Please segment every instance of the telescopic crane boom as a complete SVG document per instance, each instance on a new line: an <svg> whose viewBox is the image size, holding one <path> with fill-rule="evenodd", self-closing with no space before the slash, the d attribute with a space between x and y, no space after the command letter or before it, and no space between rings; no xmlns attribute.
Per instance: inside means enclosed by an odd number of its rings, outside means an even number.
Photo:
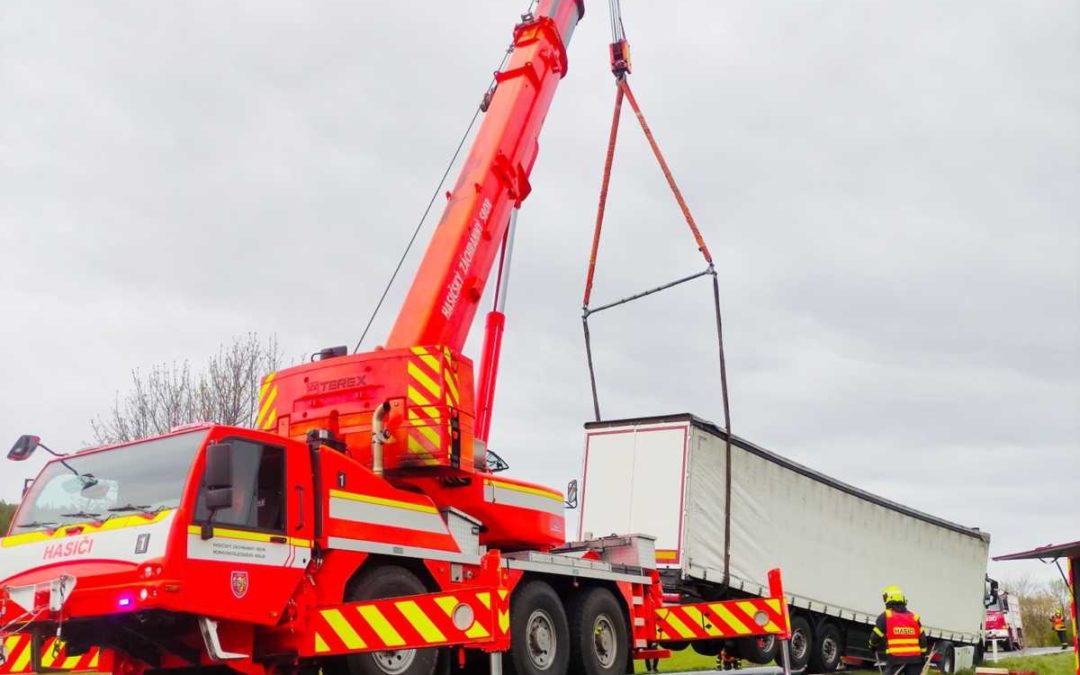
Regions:
<svg viewBox="0 0 1080 675"><path fill-rule="evenodd" d="M442 506L460 508L491 523L485 537L491 545L548 547L562 543L565 535L561 502L512 513L504 512L506 500L494 500L486 480L486 447L503 319L499 306L489 315L479 382L474 387L473 364L461 353L500 250L504 248L512 215L531 191L529 177L537 157L539 134L559 82L567 71L567 45L584 11L584 0L540 0L535 12L524 15L516 27L507 66L495 75L495 86L484 98L485 116L385 345L370 352L347 355L342 347L323 351L318 361L267 375L256 427L301 440L311 432L327 433L377 473L427 492ZM532 489L552 491L521 483L522 495Z"/></svg>

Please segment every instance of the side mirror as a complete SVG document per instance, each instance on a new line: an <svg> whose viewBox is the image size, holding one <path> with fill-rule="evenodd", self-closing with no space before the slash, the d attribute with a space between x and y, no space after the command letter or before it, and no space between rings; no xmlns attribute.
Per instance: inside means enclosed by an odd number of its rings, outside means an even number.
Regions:
<svg viewBox="0 0 1080 675"><path fill-rule="evenodd" d="M40 443L40 437L32 435L21 435L10 450L7 456L8 459L14 461L23 461L29 458Z"/></svg>
<svg viewBox="0 0 1080 675"><path fill-rule="evenodd" d="M574 509L578 507L578 492L579 488L577 479L573 479L568 483L565 502L565 508Z"/></svg>
<svg viewBox="0 0 1080 675"><path fill-rule="evenodd" d="M205 504L211 512L224 508L230 507L232 503L233 478L232 473L232 453L233 447L229 442L209 445L206 454L206 469L205 474L206 496Z"/></svg>

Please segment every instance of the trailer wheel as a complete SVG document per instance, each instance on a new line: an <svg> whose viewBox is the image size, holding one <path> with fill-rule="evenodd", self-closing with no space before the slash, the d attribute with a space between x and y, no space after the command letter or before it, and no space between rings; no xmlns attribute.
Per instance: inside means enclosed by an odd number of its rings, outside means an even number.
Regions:
<svg viewBox="0 0 1080 675"><path fill-rule="evenodd" d="M433 675L438 657L438 649L391 650L347 655L346 660L350 675ZM346 590L346 602L351 602L423 594L429 591L416 575L402 566L383 566L369 569Z"/></svg>
<svg viewBox="0 0 1080 675"><path fill-rule="evenodd" d="M790 644L791 670L800 671L806 668L810 658L813 636L809 622L803 616L791 616L791 635Z"/></svg>
<svg viewBox="0 0 1080 675"><path fill-rule="evenodd" d="M840 665L842 653L842 641L839 629L833 623L824 623L814 638L810 654L809 663L810 668L815 672L825 673L834 672Z"/></svg>
<svg viewBox="0 0 1080 675"><path fill-rule="evenodd" d="M743 638L738 641L738 652L741 658L756 664L765 665L777 659L780 642L774 635Z"/></svg>
<svg viewBox="0 0 1080 675"><path fill-rule="evenodd" d="M570 636L567 617L561 601L550 585L542 581L534 580L525 583L511 598L511 622L510 629L511 645L503 660L505 668L510 675L566 675L570 658Z"/></svg>
<svg viewBox="0 0 1080 675"><path fill-rule="evenodd" d="M625 673L629 656L630 639L622 607L611 592L605 588L596 587L582 591L571 599L568 607L571 651L569 672L575 675L621 675Z"/></svg>

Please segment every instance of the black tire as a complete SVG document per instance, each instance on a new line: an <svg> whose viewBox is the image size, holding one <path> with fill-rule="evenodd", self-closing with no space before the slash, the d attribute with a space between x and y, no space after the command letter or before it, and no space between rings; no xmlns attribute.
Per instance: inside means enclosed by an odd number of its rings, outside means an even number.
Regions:
<svg viewBox="0 0 1080 675"><path fill-rule="evenodd" d="M626 671L631 642L622 606L608 589L599 587L584 590L573 597L568 604L571 653L569 671L572 675L623 675Z"/></svg>
<svg viewBox="0 0 1080 675"><path fill-rule="evenodd" d="M700 640L689 642L693 651L700 655L714 657L719 656L725 645L726 640L720 639L714 639L710 640Z"/></svg>
<svg viewBox="0 0 1080 675"><path fill-rule="evenodd" d="M791 667L792 671L802 671L807 667L812 649L813 641L813 633L809 621L801 616L791 616L791 634L790 647Z"/></svg>
<svg viewBox="0 0 1080 675"><path fill-rule="evenodd" d="M527 581L511 598L511 645L503 660L505 671L511 675L566 675L570 659L570 634L567 617L561 601L551 586L541 580Z"/></svg>
<svg viewBox="0 0 1080 675"><path fill-rule="evenodd" d="M824 623L814 635L809 661L809 666L812 671L818 673L830 673L836 671L841 662L843 644L840 631L833 623Z"/></svg>
<svg viewBox="0 0 1080 675"><path fill-rule="evenodd" d="M434 675L439 653L439 649L400 650L351 654L346 657L349 675ZM381 566L366 571L350 585L346 592L346 602L351 602L428 593L428 590L417 576L405 568L396 566Z"/></svg>
<svg viewBox="0 0 1080 675"><path fill-rule="evenodd" d="M674 642L666 642L662 644L662 648L668 649L672 651L682 651L686 649L690 646L690 641L676 641Z"/></svg>
<svg viewBox="0 0 1080 675"><path fill-rule="evenodd" d="M752 663L763 665L767 664L779 658L780 641L773 636L759 636L751 638L745 638L738 641L737 648L740 657Z"/></svg>

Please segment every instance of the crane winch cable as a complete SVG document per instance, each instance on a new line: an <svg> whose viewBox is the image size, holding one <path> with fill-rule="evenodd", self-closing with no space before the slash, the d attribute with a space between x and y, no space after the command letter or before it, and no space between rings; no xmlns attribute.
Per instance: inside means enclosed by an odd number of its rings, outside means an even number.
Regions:
<svg viewBox="0 0 1080 675"><path fill-rule="evenodd" d="M358 352L380 310L416 239L442 189L449 174L455 164L481 113L486 112L491 97L497 84L497 73L501 72L513 50L513 42L505 52L486 90L481 103L474 112L433 192L431 197L419 221L415 227L372 313L369 318L353 351L354 354ZM528 7L521 15L523 21L530 17L539 0L530 0Z"/></svg>
<svg viewBox="0 0 1080 675"><path fill-rule="evenodd" d="M609 0L613 41L610 46L611 68L616 80L616 96L603 173L593 239L589 259L582 308L582 321L595 419L601 422L601 416L589 324L589 316L680 285L704 276L711 276L718 348L725 448L725 505L724 584L730 580L731 500L731 421L718 276L713 258L668 164L629 85L627 77L631 70L630 50L625 35L621 12L620 0ZM601 233L604 219L623 100L629 103L637 119L707 266L704 270L596 307L590 305Z"/></svg>

